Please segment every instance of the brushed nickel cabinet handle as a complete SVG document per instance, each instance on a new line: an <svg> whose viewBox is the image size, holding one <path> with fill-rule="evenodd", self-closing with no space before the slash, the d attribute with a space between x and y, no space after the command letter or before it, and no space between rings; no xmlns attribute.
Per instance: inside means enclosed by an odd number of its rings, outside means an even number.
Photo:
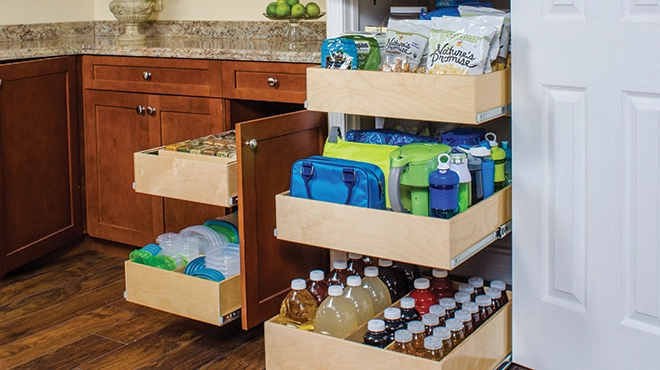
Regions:
<svg viewBox="0 0 660 370"><path fill-rule="evenodd" d="M154 116L156 112L156 108L151 107L147 107L147 114L153 116Z"/></svg>
<svg viewBox="0 0 660 370"><path fill-rule="evenodd" d="M140 106L137 106L136 108L136 112L141 115L142 114L144 113L144 107Z"/></svg>
<svg viewBox="0 0 660 370"><path fill-rule="evenodd" d="M245 142L245 144L249 146L252 149L256 149L258 143L256 139L252 139L250 140Z"/></svg>
<svg viewBox="0 0 660 370"><path fill-rule="evenodd" d="M269 86L274 87L278 84L278 80L276 78L270 77L267 81Z"/></svg>
<svg viewBox="0 0 660 370"><path fill-rule="evenodd" d="M0 86L2 86L2 80L0 78Z"/></svg>
<svg viewBox="0 0 660 370"><path fill-rule="evenodd" d="M146 71L144 72L143 72L142 76L144 80L149 80L151 78L152 74L150 72Z"/></svg>

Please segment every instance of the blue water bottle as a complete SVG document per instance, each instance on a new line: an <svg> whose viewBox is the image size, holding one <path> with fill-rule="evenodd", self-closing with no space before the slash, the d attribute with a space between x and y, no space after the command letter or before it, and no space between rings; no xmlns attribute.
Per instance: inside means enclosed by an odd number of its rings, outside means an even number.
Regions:
<svg viewBox="0 0 660 370"><path fill-rule="evenodd" d="M479 146L474 146L469 150L472 155L481 159L481 172L483 191L483 200L494 194L494 189L495 164L491 156L491 151L489 143L486 141L482 141Z"/></svg>
<svg viewBox="0 0 660 370"><path fill-rule="evenodd" d="M429 176L429 188L430 210L429 215L433 217L448 219L458 213L458 200L459 178L458 174L450 169L450 155L443 153L438 156L438 164L437 171L433 171Z"/></svg>

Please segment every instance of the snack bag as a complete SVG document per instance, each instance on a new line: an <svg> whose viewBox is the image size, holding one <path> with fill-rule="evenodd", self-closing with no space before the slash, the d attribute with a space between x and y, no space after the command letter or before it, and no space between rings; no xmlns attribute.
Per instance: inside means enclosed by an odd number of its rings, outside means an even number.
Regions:
<svg viewBox="0 0 660 370"><path fill-rule="evenodd" d="M342 38L332 38L323 40L321 51L321 64L322 68L335 69L350 69L355 70L358 66L358 55L356 46L353 40Z"/></svg>
<svg viewBox="0 0 660 370"><path fill-rule="evenodd" d="M433 21L421 20L404 20L390 19L388 23L388 27L386 35L386 41L383 58L381 60L380 70L390 72L411 72L419 67L422 57L426 50L428 41L428 34Z"/></svg>
<svg viewBox="0 0 660 370"><path fill-rule="evenodd" d="M510 13L508 16L508 28L506 28L507 22L507 13L497 9L481 7L467 6L460 5L458 9L461 17L467 17L492 16L503 17L501 25L498 19L490 19L496 26L499 25L496 35L491 42L489 53L490 62L494 64L502 52L504 55L503 59L500 59L500 65L504 61L508 52L508 46L510 34ZM505 51L502 50L503 45L507 45ZM487 65L486 73L490 72L490 69Z"/></svg>
<svg viewBox="0 0 660 370"><path fill-rule="evenodd" d="M427 65L428 73L439 74L478 75L483 74L487 63L490 63L488 54L491 41L498 28L486 21L469 18L442 17L433 19L433 27L429 34L429 52Z"/></svg>
<svg viewBox="0 0 660 370"><path fill-rule="evenodd" d="M350 34L340 36L343 38L352 39L355 43L358 55L358 70L378 70L380 63L380 50L378 42L375 38L362 35Z"/></svg>

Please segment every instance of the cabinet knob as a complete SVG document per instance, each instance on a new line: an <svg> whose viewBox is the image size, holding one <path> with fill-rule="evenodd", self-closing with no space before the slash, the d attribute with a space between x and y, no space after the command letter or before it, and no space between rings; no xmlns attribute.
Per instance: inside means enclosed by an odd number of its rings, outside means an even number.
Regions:
<svg viewBox="0 0 660 370"><path fill-rule="evenodd" d="M2 80L0 78L0 86L2 86Z"/></svg>
<svg viewBox="0 0 660 370"><path fill-rule="evenodd" d="M147 114L153 116L154 116L156 112L156 108L151 107L147 107Z"/></svg>
<svg viewBox="0 0 660 370"><path fill-rule="evenodd" d="M144 80L149 80L151 78L152 74L150 72L146 71L144 71L142 75Z"/></svg>
<svg viewBox="0 0 660 370"><path fill-rule="evenodd" d="M272 87L274 87L278 84L278 80L276 78L270 77L267 80L268 85Z"/></svg>
<svg viewBox="0 0 660 370"><path fill-rule="evenodd" d="M141 113L142 115L144 111L144 107L141 106L137 106L136 108L136 112L141 115Z"/></svg>
<svg viewBox="0 0 660 370"><path fill-rule="evenodd" d="M245 142L246 146L247 145L252 149L256 149L257 145L257 141L256 139L252 139L250 140Z"/></svg>

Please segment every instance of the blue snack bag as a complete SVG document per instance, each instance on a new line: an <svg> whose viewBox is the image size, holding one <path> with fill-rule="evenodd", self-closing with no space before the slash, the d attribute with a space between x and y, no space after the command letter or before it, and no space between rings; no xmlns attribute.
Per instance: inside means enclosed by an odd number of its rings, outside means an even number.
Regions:
<svg viewBox="0 0 660 370"><path fill-rule="evenodd" d="M356 70L358 67L358 54L356 45L353 40L345 38L330 38L324 40L321 49L321 67L331 69L349 69Z"/></svg>

